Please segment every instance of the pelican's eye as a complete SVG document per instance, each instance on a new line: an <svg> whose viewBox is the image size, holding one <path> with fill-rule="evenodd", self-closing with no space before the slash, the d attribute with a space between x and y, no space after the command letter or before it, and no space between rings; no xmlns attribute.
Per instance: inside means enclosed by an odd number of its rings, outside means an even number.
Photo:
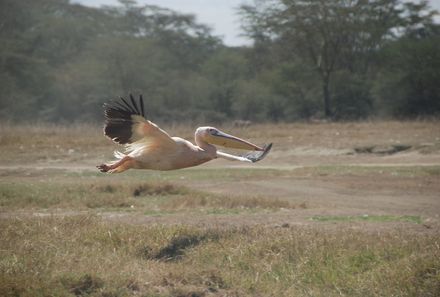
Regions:
<svg viewBox="0 0 440 297"><path fill-rule="evenodd" d="M212 128L211 127L208 131L210 134L215 135L217 134L217 130Z"/></svg>

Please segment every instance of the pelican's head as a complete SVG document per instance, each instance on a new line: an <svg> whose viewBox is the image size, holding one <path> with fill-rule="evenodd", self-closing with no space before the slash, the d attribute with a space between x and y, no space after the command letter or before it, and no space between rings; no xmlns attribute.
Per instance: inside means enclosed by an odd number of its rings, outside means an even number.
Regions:
<svg viewBox="0 0 440 297"><path fill-rule="evenodd" d="M219 145L224 147L240 149L249 150L263 151L264 149L256 145L244 140L234 136L225 133L216 128L212 127L199 127L195 133L196 142L200 145L198 142L201 141L211 144Z"/></svg>

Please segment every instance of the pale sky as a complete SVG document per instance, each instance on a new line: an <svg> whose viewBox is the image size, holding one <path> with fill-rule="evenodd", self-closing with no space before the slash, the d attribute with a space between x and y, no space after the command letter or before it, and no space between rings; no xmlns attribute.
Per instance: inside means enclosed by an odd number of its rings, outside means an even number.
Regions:
<svg viewBox="0 0 440 297"><path fill-rule="evenodd" d="M250 2L246 0L136 0L140 4L149 4L171 9L178 12L194 14L198 22L207 25L213 29L213 34L222 38L224 43L229 46L250 45L252 42L244 36L240 36L242 32L240 28L240 20L237 14L237 8L243 3ZM117 0L69 0L72 2L80 3L88 6L115 5L119 4ZM440 11L440 0L429 0L431 7Z"/></svg>

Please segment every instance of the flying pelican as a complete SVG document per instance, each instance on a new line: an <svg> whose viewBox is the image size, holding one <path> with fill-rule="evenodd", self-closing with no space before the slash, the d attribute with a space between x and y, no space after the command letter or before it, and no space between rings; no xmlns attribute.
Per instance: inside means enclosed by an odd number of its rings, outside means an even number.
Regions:
<svg viewBox="0 0 440 297"><path fill-rule="evenodd" d="M216 158L222 158L233 161L256 162L264 158L271 149L272 143L261 147L239 138L225 133L214 127L199 127L195 132L195 145L184 139L177 137L170 137L169 134L150 121L145 118L143 98L140 94L138 105L132 95L130 95L130 102L121 97L120 100L104 104L105 124L103 134L115 142L126 146L126 153L116 151L114 154L117 160L96 166L102 172L119 173L131 168L139 169L170 170L196 166ZM253 150L243 156L237 156L218 151L214 144L226 147L240 149Z"/></svg>

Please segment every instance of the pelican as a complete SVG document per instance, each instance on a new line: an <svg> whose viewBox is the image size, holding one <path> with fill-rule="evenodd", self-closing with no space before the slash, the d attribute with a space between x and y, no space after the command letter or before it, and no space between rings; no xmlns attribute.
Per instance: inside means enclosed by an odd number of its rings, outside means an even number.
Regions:
<svg viewBox="0 0 440 297"><path fill-rule="evenodd" d="M143 98L140 94L138 104L131 94L130 101L121 97L120 100L104 104L105 123L104 134L114 142L126 146L125 154L118 151L114 153L116 160L96 166L101 172L118 173L131 169L172 170L196 166L217 158L222 158L227 160L253 163L262 160L271 149L272 143L261 147L239 138L225 133L214 127L199 127L195 132L195 141L196 145L180 137L173 137L153 123L145 118ZM219 151L214 145L252 151L242 156L238 156Z"/></svg>

